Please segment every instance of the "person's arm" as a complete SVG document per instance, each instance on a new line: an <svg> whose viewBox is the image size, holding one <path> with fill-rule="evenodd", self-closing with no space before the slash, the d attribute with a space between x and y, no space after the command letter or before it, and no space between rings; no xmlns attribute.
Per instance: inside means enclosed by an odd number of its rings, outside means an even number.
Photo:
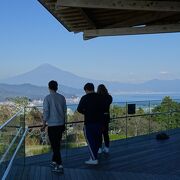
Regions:
<svg viewBox="0 0 180 180"><path fill-rule="evenodd" d="M49 104L47 100L47 98L45 98L43 102L43 123L42 130L44 130L45 129L47 120L49 116Z"/></svg>
<svg viewBox="0 0 180 180"><path fill-rule="evenodd" d="M84 98L81 98L81 99L78 105L77 110L79 113L84 114L85 112L85 102Z"/></svg>
<svg viewBox="0 0 180 180"><path fill-rule="evenodd" d="M110 97L110 105L112 103L113 99L111 95L109 95Z"/></svg>
<svg viewBox="0 0 180 180"><path fill-rule="evenodd" d="M67 108L66 99L64 97L64 111L65 123L67 122Z"/></svg>

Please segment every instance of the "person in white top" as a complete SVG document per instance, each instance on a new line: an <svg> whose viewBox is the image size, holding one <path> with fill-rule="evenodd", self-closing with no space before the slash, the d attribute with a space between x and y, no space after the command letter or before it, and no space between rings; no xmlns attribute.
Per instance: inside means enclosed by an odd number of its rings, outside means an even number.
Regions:
<svg viewBox="0 0 180 180"><path fill-rule="evenodd" d="M48 134L51 146L53 152L52 161L50 165L53 167L52 171L59 172L63 173L62 159L61 158L60 148L62 136L62 134L65 130L65 124L67 117L67 107L65 97L57 92L58 88L58 83L55 81L53 80L48 83L48 85L50 94L46 96L43 102L43 125L42 130L44 130L47 124L48 128Z"/></svg>

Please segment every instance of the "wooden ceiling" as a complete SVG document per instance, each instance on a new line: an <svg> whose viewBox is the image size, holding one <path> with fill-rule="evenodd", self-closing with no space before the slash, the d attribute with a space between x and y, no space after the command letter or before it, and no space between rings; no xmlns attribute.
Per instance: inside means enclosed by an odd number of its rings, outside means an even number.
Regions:
<svg viewBox="0 0 180 180"><path fill-rule="evenodd" d="M37 0L68 30L68 31L76 33L83 32L83 37L85 40L101 36L129 35L144 34L166 33L175 32L180 32L180 0L115 0Z"/></svg>

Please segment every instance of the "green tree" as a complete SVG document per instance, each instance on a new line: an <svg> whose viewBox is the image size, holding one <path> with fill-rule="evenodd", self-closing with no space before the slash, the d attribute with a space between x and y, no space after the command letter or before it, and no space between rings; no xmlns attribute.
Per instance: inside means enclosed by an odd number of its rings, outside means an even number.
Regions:
<svg viewBox="0 0 180 180"><path fill-rule="evenodd" d="M178 111L180 111L180 104L178 102L174 101L168 96L166 96L162 101L160 105L156 106L152 111L154 113L162 113L164 114L160 114L153 117L153 120L159 123L160 124L162 129L173 128L179 127L180 126L180 122L179 119L180 115Z"/></svg>
<svg viewBox="0 0 180 180"><path fill-rule="evenodd" d="M17 111L15 106L5 105L0 105L0 125L4 123L5 122L14 115Z"/></svg>
<svg viewBox="0 0 180 180"><path fill-rule="evenodd" d="M8 100L14 103L16 107L20 108L25 107L29 104L29 100L28 97L20 97L18 96L14 98L8 98Z"/></svg>

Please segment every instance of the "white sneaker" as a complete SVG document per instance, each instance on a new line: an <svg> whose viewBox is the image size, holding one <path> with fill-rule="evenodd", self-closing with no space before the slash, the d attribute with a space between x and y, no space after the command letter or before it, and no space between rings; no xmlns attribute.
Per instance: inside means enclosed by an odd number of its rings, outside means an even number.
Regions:
<svg viewBox="0 0 180 180"><path fill-rule="evenodd" d="M104 147L103 151L106 153L109 153L109 148L108 147Z"/></svg>
<svg viewBox="0 0 180 180"><path fill-rule="evenodd" d="M61 165L57 165L53 167L52 170L53 172L62 173L63 175L64 171L63 166Z"/></svg>
<svg viewBox="0 0 180 180"><path fill-rule="evenodd" d="M97 165L98 164L98 160L94 160L90 159L86 161L85 160L85 164L92 165Z"/></svg>
<svg viewBox="0 0 180 180"><path fill-rule="evenodd" d="M98 154L101 154L103 152L101 147L100 149L99 147Z"/></svg>

